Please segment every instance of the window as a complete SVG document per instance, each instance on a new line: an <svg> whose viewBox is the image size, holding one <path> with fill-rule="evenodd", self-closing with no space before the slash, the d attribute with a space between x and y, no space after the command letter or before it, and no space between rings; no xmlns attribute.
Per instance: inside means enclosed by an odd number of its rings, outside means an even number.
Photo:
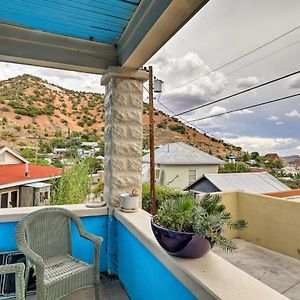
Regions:
<svg viewBox="0 0 300 300"><path fill-rule="evenodd" d="M160 169L156 168L155 169L155 179L160 179Z"/></svg>
<svg viewBox="0 0 300 300"><path fill-rule="evenodd" d="M1 196L1 208L6 208L8 207L8 203L9 193L2 193Z"/></svg>
<svg viewBox="0 0 300 300"><path fill-rule="evenodd" d="M188 183L190 184L196 181L197 177L197 173L196 170L189 170L188 173Z"/></svg>
<svg viewBox="0 0 300 300"><path fill-rule="evenodd" d="M1 204L1 208L7 208L18 207L19 203L19 194L18 190L15 190L6 192L0 194Z"/></svg>
<svg viewBox="0 0 300 300"><path fill-rule="evenodd" d="M10 203L11 207L17 207L18 205L18 191L16 190L11 192L11 196Z"/></svg>

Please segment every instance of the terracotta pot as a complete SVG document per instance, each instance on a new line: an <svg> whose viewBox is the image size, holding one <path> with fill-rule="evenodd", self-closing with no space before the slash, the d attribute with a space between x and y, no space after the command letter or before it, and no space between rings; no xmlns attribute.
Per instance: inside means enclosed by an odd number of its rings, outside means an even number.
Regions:
<svg viewBox="0 0 300 300"><path fill-rule="evenodd" d="M167 229L159 226L154 223L152 218L151 223L152 230L159 244L170 254L178 257L189 258L198 258L203 256L210 251L214 244L215 243L204 237L195 233L180 232Z"/></svg>

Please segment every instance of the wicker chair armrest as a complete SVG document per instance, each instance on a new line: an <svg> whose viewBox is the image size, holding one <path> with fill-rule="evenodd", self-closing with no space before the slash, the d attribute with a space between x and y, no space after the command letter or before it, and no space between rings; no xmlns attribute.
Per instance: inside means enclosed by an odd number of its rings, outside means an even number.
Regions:
<svg viewBox="0 0 300 300"><path fill-rule="evenodd" d="M1 265L0 268L0 274L7 274L14 273L19 274L23 276L24 276L25 267L24 263L16 263L14 264Z"/></svg>
<svg viewBox="0 0 300 300"><path fill-rule="evenodd" d="M18 244L18 248L20 251L20 252L24 254L27 260L29 260L31 264L35 265L35 266L40 268L44 268L44 262L41 256L40 256L27 246L27 244L22 244L24 245Z"/></svg>
<svg viewBox="0 0 300 300"><path fill-rule="evenodd" d="M103 241L103 238L87 232L83 230L83 231L80 232L80 236L87 239L91 241L96 245L99 245L100 246Z"/></svg>

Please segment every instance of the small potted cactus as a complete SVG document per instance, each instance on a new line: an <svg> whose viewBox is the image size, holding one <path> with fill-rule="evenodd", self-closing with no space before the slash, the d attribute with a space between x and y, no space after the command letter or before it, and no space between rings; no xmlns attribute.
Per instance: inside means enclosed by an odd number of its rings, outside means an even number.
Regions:
<svg viewBox="0 0 300 300"><path fill-rule="evenodd" d="M132 193L121 194L120 197L120 202L121 210L125 211L126 212L135 212L139 206L140 198L140 197L136 189L134 189L130 192Z"/></svg>

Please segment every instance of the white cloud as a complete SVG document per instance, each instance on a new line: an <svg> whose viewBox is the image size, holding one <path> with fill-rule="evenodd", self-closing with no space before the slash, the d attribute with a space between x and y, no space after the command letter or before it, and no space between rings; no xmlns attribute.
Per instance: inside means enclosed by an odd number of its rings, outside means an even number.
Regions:
<svg viewBox="0 0 300 300"><path fill-rule="evenodd" d="M153 58L150 62L153 66L154 74L165 82L165 93L172 95L177 95L196 96L202 99L209 99L212 97L217 95L224 90L228 83L226 77L220 72L214 72L210 73L211 69L204 62L196 53L189 52L178 58L173 57L172 54L162 50L158 55ZM193 81L190 84L184 84L189 81ZM196 81L192 80L199 77ZM174 89L179 86L180 88Z"/></svg>
<svg viewBox="0 0 300 300"><path fill-rule="evenodd" d="M300 119L300 112L299 112L295 109L293 110L289 113L284 114L286 115L286 116L294 118L295 117L299 117Z"/></svg>
<svg viewBox="0 0 300 300"><path fill-rule="evenodd" d="M277 116L273 115L272 115L267 119L273 121L278 121L279 119Z"/></svg>
<svg viewBox="0 0 300 300"><path fill-rule="evenodd" d="M238 115L247 114L252 114L255 112L249 109L245 109L240 111L238 111L231 114L240 114Z"/></svg>
<svg viewBox="0 0 300 300"><path fill-rule="evenodd" d="M77 72L60 70L56 69L40 67L0 62L0 80L4 80L13 77L24 74L29 74L40 77L45 80L49 82L60 86L69 89L80 91L96 92L100 92L104 93L104 88L100 84L100 80L101 76L92 74L82 73Z"/></svg>
<svg viewBox="0 0 300 300"><path fill-rule="evenodd" d="M283 155L288 153L291 154L297 152L297 148L300 143L300 140L292 138L266 138L254 136L240 136L236 138L227 138L226 140L231 143L235 145L240 146L245 150L250 152L257 151L262 154L265 154L269 152L276 152Z"/></svg>
<svg viewBox="0 0 300 300"><path fill-rule="evenodd" d="M259 82L258 78L254 76L249 76L251 77L241 78L236 80L236 84L239 89L244 89L249 88L258 84Z"/></svg>
<svg viewBox="0 0 300 300"><path fill-rule="evenodd" d="M227 109L223 107L219 106L216 106L212 108L208 114L208 116L217 114L226 113L227 111Z"/></svg>
<svg viewBox="0 0 300 300"><path fill-rule="evenodd" d="M277 125L283 125L285 123L281 121L278 121L274 124Z"/></svg>
<svg viewBox="0 0 300 300"><path fill-rule="evenodd" d="M296 89L300 88L300 75L298 74L290 78L289 79L287 84L288 88L295 89Z"/></svg>

